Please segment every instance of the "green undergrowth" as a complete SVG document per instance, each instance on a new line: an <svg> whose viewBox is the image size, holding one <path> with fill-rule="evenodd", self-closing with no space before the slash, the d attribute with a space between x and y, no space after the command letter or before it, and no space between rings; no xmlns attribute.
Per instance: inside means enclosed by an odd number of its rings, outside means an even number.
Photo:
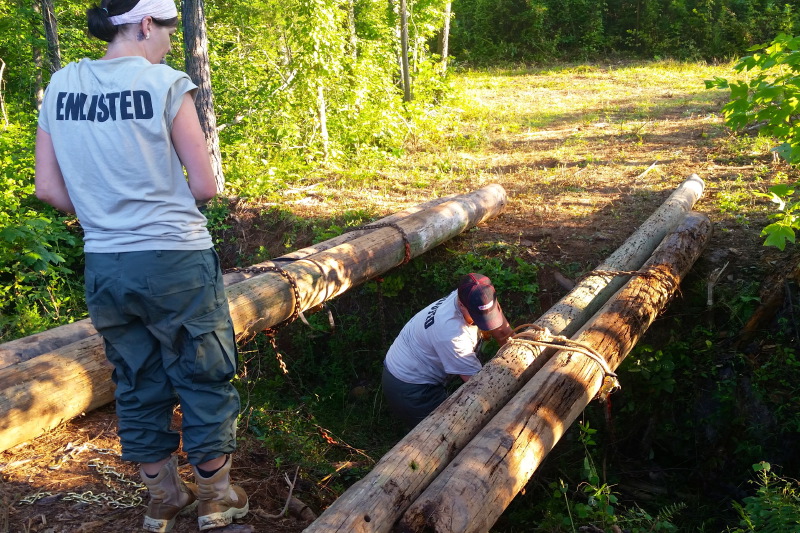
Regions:
<svg viewBox="0 0 800 533"><path fill-rule="evenodd" d="M537 266L519 261L514 247L500 242L465 252L457 248L464 242L454 242L451 248L433 251L368 282L325 304L325 308L307 316L308 326L297 320L278 334L277 351L262 337L242 347L243 377L239 382L243 399L243 427L275 454L275 462L281 464L300 464L307 473L320 479L330 475L331 489L341 490L365 474L373 463L404 435L387 413L380 388L383 357L390 344L408 319L421 308L454 290L460 276L470 272L482 272L492 278L506 315L530 323L538 311ZM487 360L499 347L492 341L481 356ZM287 373L281 372L279 357L286 366ZM345 461L350 465L333 475Z"/></svg>
<svg viewBox="0 0 800 533"><path fill-rule="evenodd" d="M22 152L18 150L20 144L33 144L33 136L24 128L8 127L0 135L0 229L0 343L60 325L85 316L82 280L82 255L80 233L70 221L52 208L42 206L33 196L33 150Z"/></svg>
<svg viewBox="0 0 800 533"><path fill-rule="evenodd" d="M573 532L589 524L609 532L612 525L631 532L661 531L734 532L755 531L800 531L797 481L761 469L754 484L748 483L751 465L767 461L784 473L797 473L800 429L800 406L797 401L800 372L791 316L779 315L766 338L755 343L743 341L738 333L757 303L757 284L745 279L718 290L713 308L705 307L705 286L701 279L690 275L683 284L681 303L673 303L666 315L654 324L616 371L623 386L605 405L593 400L557 445L493 530L499 532L526 531Z"/></svg>

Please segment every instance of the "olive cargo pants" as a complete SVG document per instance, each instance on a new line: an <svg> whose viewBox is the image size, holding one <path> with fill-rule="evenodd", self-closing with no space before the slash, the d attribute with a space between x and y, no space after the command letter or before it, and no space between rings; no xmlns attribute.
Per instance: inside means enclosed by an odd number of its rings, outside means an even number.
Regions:
<svg viewBox="0 0 800 533"><path fill-rule="evenodd" d="M197 465L235 450L236 422L240 407L238 393L230 382L237 370L237 353L234 334L217 255L213 249L201 251L152 251L113 253L87 253L85 274L87 306L94 325L104 338L107 358L114 366L115 395L123 460L139 462L157 462L177 450L181 441L181 434L170 427L174 406L180 402L183 416L182 428L183 446L191 464Z"/></svg>

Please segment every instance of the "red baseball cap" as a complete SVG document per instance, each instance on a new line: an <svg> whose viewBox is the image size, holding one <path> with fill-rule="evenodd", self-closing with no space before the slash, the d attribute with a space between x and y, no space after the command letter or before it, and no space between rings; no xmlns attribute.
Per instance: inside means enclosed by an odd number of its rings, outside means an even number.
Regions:
<svg viewBox="0 0 800 533"><path fill-rule="evenodd" d="M460 301L467 309L471 317L480 330L490 331L502 326L506 320L497 301L495 290L489 278L481 274L471 273L462 277L458 286L458 296Z"/></svg>

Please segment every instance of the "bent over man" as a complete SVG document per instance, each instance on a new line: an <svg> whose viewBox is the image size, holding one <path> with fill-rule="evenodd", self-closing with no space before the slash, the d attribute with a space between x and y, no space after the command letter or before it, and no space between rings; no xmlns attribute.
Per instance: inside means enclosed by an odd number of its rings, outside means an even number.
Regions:
<svg viewBox="0 0 800 533"><path fill-rule="evenodd" d="M383 391L390 411L410 427L415 426L448 397L445 385L449 375L458 375L465 382L482 368L476 353L480 331L487 332L502 346L513 332L500 307L491 280L482 274L472 273L462 277L456 290L417 313L404 327L390 348L385 359L382 380Z"/></svg>

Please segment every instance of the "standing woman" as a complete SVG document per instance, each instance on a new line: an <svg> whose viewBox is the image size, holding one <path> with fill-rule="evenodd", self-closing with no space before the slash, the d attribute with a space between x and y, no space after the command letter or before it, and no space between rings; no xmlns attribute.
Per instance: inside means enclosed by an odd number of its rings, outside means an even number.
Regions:
<svg viewBox="0 0 800 533"><path fill-rule="evenodd" d="M231 453L235 450L239 395L230 382L237 369L236 345L218 258L198 205L214 197L217 191L206 144L193 101L196 88L187 75L161 63L170 49L170 38L177 30L177 10L173 0L106 0L86 12L90 34L108 43L106 54L99 60L84 59L55 72L44 96L36 142L36 196L59 209L77 215L84 232L86 298L92 322L104 338L106 355L114 366L115 398L123 460L140 463L140 474L151 495L143 526L146 531L170 532L177 514L198 504L199 530L223 526L247 515L249 498L241 488L230 483ZM181 439L197 483L183 483L178 475L176 455ZM181 433L170 428L173 410L179 402L183 413Z"/></svg>

